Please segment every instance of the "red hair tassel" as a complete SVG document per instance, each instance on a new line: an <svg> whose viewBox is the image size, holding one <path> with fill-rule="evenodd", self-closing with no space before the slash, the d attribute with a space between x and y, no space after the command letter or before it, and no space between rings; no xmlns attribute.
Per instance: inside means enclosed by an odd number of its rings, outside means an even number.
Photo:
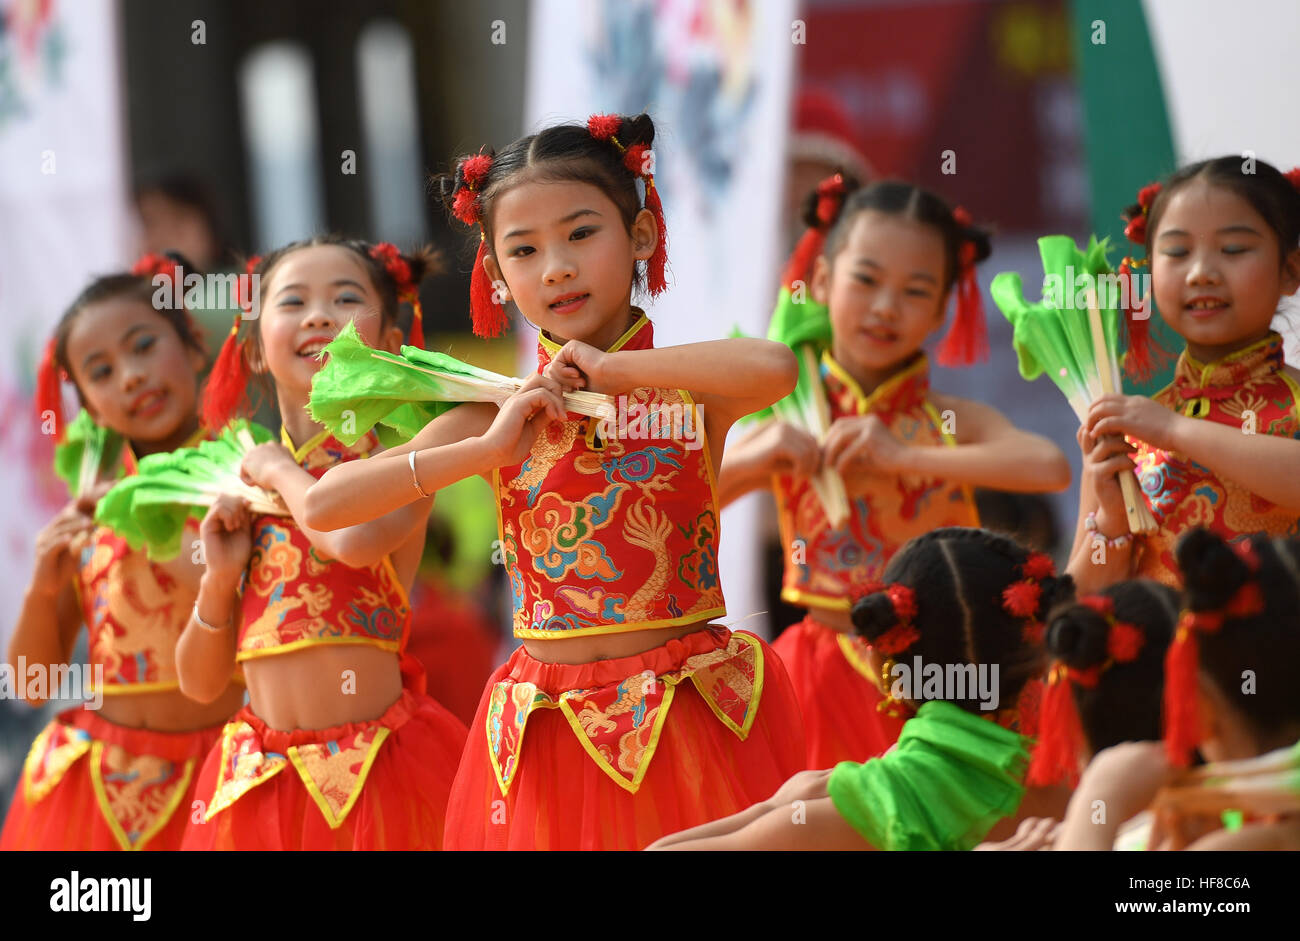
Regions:
<svg viewBox="0 0 1300 941"><path fill-rule="evenodd" d="M980 290L975 272L974 258L975 248L974 243L968 241L961 246L960 263L954 323L936 351L938 362L945 366L966 366L987 358L989 351L987 329Z"/></svg>
<svg viewBox="0 0 1300 941"><path fill-rule="evenodd" d="M1083 742L1083 733L1067 668L1064 664L1058 664L1055 668L1043 697L1038 726L1040 734L1033 753L1026 780L1031 786L1049 786L1064 778L1073 786L1078 780L1078 761Z"/></svg>
<svg viewBox="0 0 1300 941"><path fill-rule="evenodd" d="M667 245L666 224L662 204L652 177L648 174L645 178L645 207L652 212L658 231L658 240L654 252L647 263L648 288L651 296L656 296L666 289L665 273L667 257Z"/></svg>
<svg viewBox="0 0 1300 941"><path fill-rule="evenodd" d="M57 444L63 441L65 427L62 405L61 372L55 363L57 342L55 337L51 337L47 344L39 366L36 378L35 400L38 424L43 426L47 413L53 414L54 423L54 439Z"/></svg>
<svg viewBox="0 0 1300 941"><path fill-rule="evenodd" d="M409 344L421 348L425 348L425 336L423 326L422 309L417 290L408 298L413 310L411 327L409 333Z"/></svg>
<svg viewBox="0 0 1300 941"><path fill-rule="evenodd" d="M1126 353L1123 358L1124 373L1136 382L1147 382L1167 358L1152 338L1149 327L1151 310L1146 311L1146 318L1136 318L1137 308L1132 260L1126 257L1121 263L1118 272L1122 284L1126 284L1128 301L1121 311L1126 328Z"/></svg>
<svg viewBox="0 0 1300 941"><path fill-rule="evenodd" d="M486 240L481 238L479 248L475 258L471 280L470 303L474 335L485 338L495 338L500 336L509 325L508 317L502 305L495 300L493 286L489 279L484 263L486 252Z"/></svg>
<svg viewBox="0 0 1300 941"><path fill-rule="evenodd" d="M1189 764L1193 752L1200 741L1198 684L1199 647L1195 615L1184 613L1175 638L1166 655L1165 680L1165 743L1167 756L1174 765L1184 767Z"/></svg>
<svg viewBox="0 0 1300 941"><path fill-rule="evenodd" d="M242 315L236 315L235 321L223 345L208 377L202 399L202 418L206 427L214 431L223 428L236 414L245 398L251 374L238 333Z"/></svg>

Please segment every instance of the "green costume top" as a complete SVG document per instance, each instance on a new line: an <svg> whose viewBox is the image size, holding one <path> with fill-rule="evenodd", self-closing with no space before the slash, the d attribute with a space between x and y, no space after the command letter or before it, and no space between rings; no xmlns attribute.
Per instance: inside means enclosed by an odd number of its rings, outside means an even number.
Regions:
<svg viewBox="0 0 1300 941"><path fill-rule="evenodd" d="M842 762L835 767L828 782L828 792L836 809L871 845L880 850L968 850L978 843L998 820L1015 812L1024 796L1023 782L1029 758L1026 738L946 701L927 701L904 726L895 749L866 763Z"/></svg>

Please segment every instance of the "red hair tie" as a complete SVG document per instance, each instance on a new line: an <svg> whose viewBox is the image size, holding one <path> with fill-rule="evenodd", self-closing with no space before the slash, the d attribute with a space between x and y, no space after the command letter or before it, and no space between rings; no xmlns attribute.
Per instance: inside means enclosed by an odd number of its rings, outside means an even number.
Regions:
<svg viewBox="0 0 1300 941"><path fill-rule="evenodd" d="M1130 256L1123 259L1118 271L1122 283L1127 286L1127 303L1123 309L1127 351L1123 359L1124 373L1138 382L1148 381L1167 360L1167 355L1151 335L1149 326L1150 310L1143 319L1136 316L1138 306L1133 276L1134 270L1146 264L1146 260L1135 260ZM1158 181L1140 188L1137 199L1140 210L1139 214L1127 222L1124 232L1125 237L1137 245L1145 246L1148 233L1147 229L1150 209L1163 187Z"/></svg>
<svg viewBox="0 0 1300 941"><path fill-rule="evenodd" d="M645 208L653 214L658 231L658 238L655 250L647 264L648 291L653 298L666 289L667 236L665 219L661 201L654 183L653 174L647 166L646 157L652 151L644 144L636 144L628 149L618 140L617 133L623 123L619 115L607 114L590 116L587 123L588 132L599 141L612 143L623 156L624 167L635 177L645 182Z"/></svg>
<svg viewBox="0 0 1300 941"><path fill-rule="evenodd" d="M380 262L395 284L398 302L410 303L414 311L409 338L410 345L424 347L424 335L422 321L422 310L419 298L418 288L414 283L409 263L393 243L382 242L372 246L369 251L370 257Z"/></svg>
<svg viewBox="0 0 1300 941"><path fill-rule="evenodd" d="M1197 691L1197 677L1199 666L1199 635L1219 631L1227 617L1242 618L1258 615L1264 610L1264 600L1256 578L1259 568L1259 560L1248 539L1230 546L1250 570L1250 579L1239 588L1221 610L1194 612L1186 609L1180 617L1175 637L1166 656L1165 679L1165 742L1167 755L1172 764L1186 767L1201 740Z"/></svg>
<svg viewBox="0 0 1300 941"><path fill-rule="evenodd" d="M473 266L470 289L470 306L474 334L485 339L499 337L509 327L509 318L489 279L484 263L488 250L482 219L481 189L492 166L493 155L481 152L461 160L456 171L463 185L454 198L452 212L457 219L468 226L478 226L480 230L480 241ZM421 323L420 341L417 345L423 345L423 331Z"/></svg>
<svg viewBox="0 0 1300 941"><path fill-rule="evenodd" d="M921 637L912 622L917 614L915 591L905 585L894 583L886 585L879 583L869 583L853 592L854 601L875 594L883 594L888 598L897 623L868 643L880 653L887 656L902 652L914 644Z"/></svg>
<svg viewBox="0 0 1300 941"><path fill-rule="evenodd" d="M238 336L240 324L247 312L251 311L253 298L243 296L240 278L236 280L240 312L236 314L230 331L209 374L202 398L202 415L205 426L215 431L221 429L239 410L246 396L251 373L242 343ZM262 261L261 256L252 256L246 261L245 272L250 280Z"/></svg>
<svg viewBox="0 0 1300 941"><path fill-rule="evenodd" d="M795 281L806 280L815 260L823 251L829 229L838 216L845 198L845 186L842 174L837 173L822 180L816 188L817 200L815 213L819 224L808 227L800 238L785 267L782 278L783 286L791 290Z"/></svg>
<svg viewBox="0 0 1300 941"><path fill-rule="evenodd" d="M1013 616L1027 621L1023 631L1024 638L1030 643L1041 643L1045 627L1036 617L1042 594L1041 580L1055 575L1055 567L1051 558L1043 553L1031 553L1020 568L1023 578L1006 587L1002 593L1002 608Z"/></svg>
<svg viewBox="0 0 1300 941"><path fill-rule="evenodd" d="M62 396L61 383L67 379L66 374L57 363L57 339L53 335L47 343L37 371L35 397L38 425L43 426L48 414L53 417L53 434L56 443L61 443L64 437L65 425L62 406Z"/></svg>
<svg viewBox="0 0 1300 941"><path fill-rule="evenodd" d="M944 366L966 366L986 358L989 352L986 323L980 290L975 272L976 245L972 239L964 238L958 252L958 276L956 280L957 295L953 325L935 352L938 360ZM973 221L968 211L959 205L953 211L953 220L960 229L968 231Z"/></svg>

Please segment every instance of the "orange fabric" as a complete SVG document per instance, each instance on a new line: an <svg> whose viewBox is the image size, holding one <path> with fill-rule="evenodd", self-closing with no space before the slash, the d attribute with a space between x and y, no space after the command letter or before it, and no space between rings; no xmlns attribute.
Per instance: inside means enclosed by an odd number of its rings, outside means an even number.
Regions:
<svg viewBox="0 0 1300 941"><path fill-rule="evenodd" d="M1174 553L1178 538L1190 528L1202 526L1229 540L1260 530L1278 538L1300 535L1300 519L1296 513L1261 498L1182 455L1135 442L1137 450L1133 456L1141 486L1160 528L1154 533L1138 537L1135 576L1147 576L1177 588L1182 584ZM1296 384L1284 373L1283 346L1281 335L1272 332L1266 339L1213 364L1202 364L1183 352L1177 363L1173 382L1152 399L1185 415L1245 430L1249 425L1253 433L1300 438L1300 421L1296 413Z"/></svg>
<svg viewBox="0 0 1300 941"><path fill-rule="evenodd" d="M448 791L466 735L465 726L429 697L406 690L378 719L317 730L272 730L246 706L226 726L223 738L207 755L195 791L206 812L190 825L181 848L189 850L246 850L441 849Z"/></svg>
<svg viewBox="0 0 1300 941"><path fill-rule="evenodd" d="M782 598L790 603L847 609L853 587L881 579L887 562L909 539L942 526L979 526L974 499L969 488L940 480L908 476L880 478L865 491L850 494L849 517L840 529L831 526L809 479L777 474L773 483L785 556ZM943 447L956 442L943 432L940 413L930 400L928 362L923 354L911 365L865 396L855 380L826 352L820 370L832 418L876 414L899 440L911 447Z"/></svg>
<svg viewBox="0 0 1300 941"><path fill-rule="evenodd" d="M782 632L772 646L786 668L803 714L808 767L816 769L832 768L841 761L862 762L882 754L897 741L904 721L879 712L876 705L884 698L867 674L864 642L860 638L843 635L809 616Z"/></svg>
<svg viewBox="0 0 1300 941"><path fill-rule="evenodd" d="M394 651L402 650L410 611L405 592L388 560L366 568L354 568L319 554L293 518L266 515L255 518L252 528L253 549L244 582L238 660L280 653L319 643L363 643ZM317 478L339 463L364 458L378 446L373 431L348 448L329 435L319 435L294 454L302 466Z"/></svg>
<svg viewBox="0 0 1300 941"><path fill-rule="evenodd" d="M0 850L118 850L127 849L178 850L192 809L199 764L220 735L220 727L172 734L111 724L92 711L79 707L60 713L36 739L0 837Z"/></svg>
<svg viewBox="0 0 1300 941"><path fill-rule="evenodd" d="M710 455L701 417L688 393L681 390L642 388L618 398L622 415L603 441L597 420L578 416L549 424L539 435L524 463L494 471L502 545L511 583L515 637L577 636L686 625L723 616L726 612L717 569L718 512ZM653 328L643 314L612 350L648 349L653 346ZM543 368L557 347L543 338L538 353Z"/></svg>
<svg viewBox="0 0 1300 941"><path fill-rule="evenodd" d="M804 767L804 746L799 709L781 663L758 638L713 627L695 632L636 656L576 665L542 663L520 648L490 679L469 736L448 807L447 849L639 849L663 835L734 813L770 796L791 775ZM654 678L659 686L694 659L719 654L717 664L731 662L733 645L754 650L754 662L762 662L763 680L760 698L751 704L717 691L736 688L732 682L712 686L713 677L674 683L671 707L634 793L594 760L562 709L536 708L527 715L526 734L517 744L517 766L504 795L488 746L493 694L500 684L531 684L539 694L558 700L567 692L583 691L572 712L585 731L624 714L618 709L585 710L586 702L606 703L624 699L629 678ZM596 745L608 765L620 767L619 756ZM622 732L635 737L650 725L649 708L639 727ZM740 717L750 726L742 739L731 725Z"/></svg>

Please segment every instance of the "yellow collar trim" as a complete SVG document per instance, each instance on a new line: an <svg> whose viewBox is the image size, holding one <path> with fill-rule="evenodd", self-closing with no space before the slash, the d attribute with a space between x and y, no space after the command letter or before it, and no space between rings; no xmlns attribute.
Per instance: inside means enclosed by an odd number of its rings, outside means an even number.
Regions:
<svg viewBox="0 0 1300 941"><path fill-rule="evenodd" d="M1263 347L1282 337L1275 331L1270 330L1262 339L1242 349L1209 363L1202 363L1194 358L1188 351L1184 351L1188 367L1192 370L1200 373L1201 384L1203 387L1209 371L1216 367L1226 366L1237 360L1246 358Z"/></svg>
<svg viewBox="0 0 1300 941"><path fill-rule="evenodd" d="M647 315L639 308L633 307L630 309L638 315L635 321L628 329L606 352L613 352L620 349L645 325L649 323ZM543 332L539 332L539 341L544 349L552 356L560 350L563 345L556 342L550 338Z"/></svg>
<svg viewBox="0 0 1300 941"><path fill-rule="evenodd" d="M823 352L822 361L830 373L834 376L852 392L857 402L858 414L866 414L884 398L914 375L928 370L928 360L924 352L920 353L916 361L880 384L869 395L864 393L860 385L841 364L835 360L829 349Z"/></svg>
<svg viewBox="0 0 1300 941"><path fill-rule="evenodd" d="M328 429L324 429L311 438L300 448L296 447L286 428L281 425L281 443L292 452L296 463L301 463L314 450L330 437L331 433Z"/></svg>

